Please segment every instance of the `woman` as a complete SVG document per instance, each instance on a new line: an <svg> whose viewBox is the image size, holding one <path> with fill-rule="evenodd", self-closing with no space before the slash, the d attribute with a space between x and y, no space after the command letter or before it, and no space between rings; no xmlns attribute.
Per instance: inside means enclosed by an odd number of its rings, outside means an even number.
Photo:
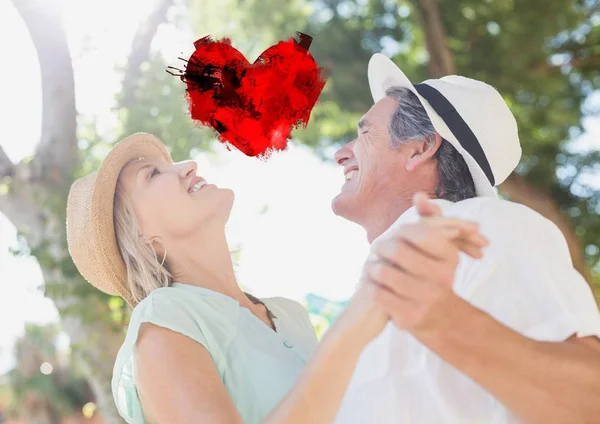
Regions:
<svg viewBox="0 0 600 424"><path fill-rule="evenodd" d="M128 423L328 423L333 421L361 350L387 325L388 316L380 305L392 294L372 281L364 283L317 348L317 341L306 311L299 303L283 298L258 299L242 292L236 281L224 229L234 198L233 191L209 184L196 174L196 164L191 161L174 163L164 145L154 135L133 134L116 145L105 159L97 172L75 181L69 194L67 209L67 236L70 253L80 273L92 284L109 294L121 296L134 308L126 337L115 363L112 387L118 410ZM462 222L447 219L448 223L466 232Z"/></svg>

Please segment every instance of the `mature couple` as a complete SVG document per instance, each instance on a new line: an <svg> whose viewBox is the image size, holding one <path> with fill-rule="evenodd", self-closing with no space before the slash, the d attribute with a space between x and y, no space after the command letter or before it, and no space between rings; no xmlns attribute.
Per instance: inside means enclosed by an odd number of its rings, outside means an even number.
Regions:
<svg viewBox="0 0 600 424"><path fill-rule="evenodd" d="M387 57L376 53L369 62L368 79L375 104L358 123L358 136L335 153L335 161L342 167L347 180L331 204L335 213L364 227L372 249L354 297L318 345L305 308L285 298L258 299L241 291L236 281L224 230L235 196L230 190L216 187L198 176L194 161L174 163L164 145L150 134L134 134L116 145L96 172L74 182L66 208L69 251L82 276L101 290L124 298L134 309L125 341L115 363L112 389L120 413L128 423L396 423L427 424L454 423L600 423L600 315L586 281L573 268L564 238L552 223L524 206L498 199L493 188L511 173L521 157L516 121L496 89L482 82L454 75L413 85Z"/></svg>

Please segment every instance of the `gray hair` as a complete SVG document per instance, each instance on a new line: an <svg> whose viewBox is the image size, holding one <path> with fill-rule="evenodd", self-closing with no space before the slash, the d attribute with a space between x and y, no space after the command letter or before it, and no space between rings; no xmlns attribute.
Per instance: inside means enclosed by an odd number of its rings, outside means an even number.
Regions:
<svg viewBox="0 0 600 424"><path fill-rule="evenodd" d="M395 99L398 105L392 115L389 129L393 148L401 144L424 140L429 144L434 142L436 132L423 106L415 94L406 87L392 87L386 90L386 95ZM443 140L435 155L437 160L438 180L436 190L436 194L438 198L456 202L477 196L472 176L462 155L447 141Z"/></svg>

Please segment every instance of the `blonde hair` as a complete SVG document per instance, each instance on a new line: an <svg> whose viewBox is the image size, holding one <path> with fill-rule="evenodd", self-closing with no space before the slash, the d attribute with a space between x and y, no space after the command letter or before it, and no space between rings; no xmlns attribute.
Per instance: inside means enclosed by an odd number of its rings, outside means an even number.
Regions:
<svg viewBox="0 0 600 424"><path fill-rule="evenodd" d="M154 249L148 244L142 240L137 218L126 196L123 184L119 180L116 187L113 210L114 226L117 244L126 268L128 287L136 303L140 302L154 290L158 288L170 286L174 280L166 261L161 267L162 258L158 258Z"/></svg>

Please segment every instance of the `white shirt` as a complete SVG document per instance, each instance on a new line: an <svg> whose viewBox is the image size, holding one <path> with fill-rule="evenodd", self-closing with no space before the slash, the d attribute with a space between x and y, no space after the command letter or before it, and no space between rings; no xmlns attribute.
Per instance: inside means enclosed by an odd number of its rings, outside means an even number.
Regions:
<svg viewBox="0 0 600 424"><path fill-rule="evenodd" d="M442 209L444 215L479 222L481 233L491 242L485 249L483 259L475 260L462 253L453 286L455 293L505 325L530 338L542 341L563 341L575 334L581 337L595 335L600 337L600 315L591 291L583 277L573 268L566 242L561 232L553 223L532 210L522 205L494 198L475 198L456 203L440 200L434 200ZM360 358L336 420L336 424L424 424L465 423L506 424L519 422L512 414L483 388L455 369L405 331L389 324L379 337L366 347ZM388 230L392 230L399 225L420 220L414 207L404 213Z"/></svg>

